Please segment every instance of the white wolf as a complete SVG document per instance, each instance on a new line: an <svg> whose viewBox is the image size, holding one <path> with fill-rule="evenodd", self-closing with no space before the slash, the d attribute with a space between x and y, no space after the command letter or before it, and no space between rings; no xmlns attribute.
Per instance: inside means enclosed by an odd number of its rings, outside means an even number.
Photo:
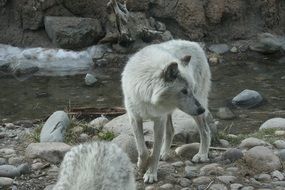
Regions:
<svg viewBox="0 0 285 190"><path fill-rule="evenodd" d="M52 190L135 190L136 188L134 175L133 171L133 167L128 157L116 144L103 142L95 142L90 144L82 144L72 148L69 152L67 152L61 165L61 169L59 174L58 181Z"/></svg>
<svg viewBox="0 0 285 190"><path fill-rule="evenodd" d="M138 167L142 170L147 170L144 176L144 181L151 183L157 180L157 168L159 157L165 159L172 143L173 135L174 131L171 118L171 113L177 108L193 116L198 125L201 140L199 152L191 159L195 162L204 162L208 161L208 152L211 140L210 129L207 124L206 119L208 112L208 95L210 88L210 80L211 76L209 67L206 56L204 52L198 43L181 40L172 40L164 43L151 45L144 48L131 57L127 63L122 74L122 86L124 97L125 106L133 129L139 154L138 163ZM154 144L152 153L150 157L144 141L143 128L143 119L151 119L154 123Z"/></svg>

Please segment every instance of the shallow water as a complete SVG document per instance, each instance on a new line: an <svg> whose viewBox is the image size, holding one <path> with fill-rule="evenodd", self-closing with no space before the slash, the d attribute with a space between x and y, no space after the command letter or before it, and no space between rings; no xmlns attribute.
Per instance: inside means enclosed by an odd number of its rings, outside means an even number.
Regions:
<svg viewBox="0 0 285 190"><path fill-rule="evenodd" d="M275 117L285 117L285 64L277 64L277 59L269 59L265 56L251 57L253 58L240 60L235 54L235 57L230 56L226 58L224 62L218 65L211 66L213 82L212 83L212 90L209 101L210 108L214 116L219 107L230 106L233 111L238 117L231 121L220 120L220 126L234 133L252 131L258 129L261 123L270 118ZM122 106L122 98L120 84L120 74L121 70L107 70L108 77L99 80L101 84L96 84L95 86L89 87L84 84L84 76L52 77L32 77L22 82L12 77L0 77L0 121L6 122L24 119L29 119L44 118L48 116L53 112L57 110L67 109L70 107L105 107ZM245 89L251 89L260 92L266 100L264 104L253 109L243 109L231 107L229 103L230 99Z"/></svg>

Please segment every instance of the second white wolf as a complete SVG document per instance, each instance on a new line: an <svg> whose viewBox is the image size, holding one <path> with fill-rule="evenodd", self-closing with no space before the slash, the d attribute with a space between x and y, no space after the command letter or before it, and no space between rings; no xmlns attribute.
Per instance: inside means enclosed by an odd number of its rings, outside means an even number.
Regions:
<svg viewBox="0 0 285 190"><path fill-rule="evenodd" d="M191 159L195 162L203 162L208 161L208 152L211 139L210 130L206 121L208 110L208 95L210 88L210 80L211 76L209 67L205 53L198 43L181 40L172 40L159 44L151 45L144 48L131 57L126 65L122 74L122 86L124 97L125 106L127 110L131 125L133 126L139 156L138 161L138 167L143 170L147 170L144 176L144 181L151 183L157 180L157 170L159 158L165 159L170 148L172 142L174 131L171 116L172 112L177 108L193 116L198 126L201 140L199 152ZM151 119L154 123L154 144L152 153L150 156L144 141L143 124L143 119Z"/></svg>

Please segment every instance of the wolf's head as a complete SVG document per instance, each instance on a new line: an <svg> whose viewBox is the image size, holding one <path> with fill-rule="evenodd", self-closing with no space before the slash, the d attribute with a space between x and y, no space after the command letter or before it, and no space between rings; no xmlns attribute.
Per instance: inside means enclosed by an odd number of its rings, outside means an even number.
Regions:
<svg viewBox="0 0 285 190"><path fill-rule="evenodd" d="M178 108L184 112L191 115L196 116L194 115L199 115L205 112L205 110L194 96L193 91L193 82L189 81L189 77L184 75L190 75L190 73L187 73L187 67L190 61L191 56L186 56L177 62L172 62L166 65L162 71L160 76L162 81L163 81L163 85L153 94L152 101L156 105L165 107L167 109L173 109Z"/></svg>

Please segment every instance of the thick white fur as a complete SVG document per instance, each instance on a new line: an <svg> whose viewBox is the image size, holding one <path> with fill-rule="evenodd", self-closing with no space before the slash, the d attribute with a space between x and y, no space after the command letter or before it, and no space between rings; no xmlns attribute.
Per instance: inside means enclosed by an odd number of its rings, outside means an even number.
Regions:
<svg viewBox="0 0 285 190"><path fill-rule="evenodd" d="M173 40L159 44L151 45L144 48L131 57L126 65L122 74L122 86L126 108L129 116L130 121L134 129L139 156L138 163L139 168L143 170L147 170L144 176L144 181L151 183L157 180L157 166L159 158L165 159L170 148L172 141L174 131L171 120L171 113L178 107L187 113L193 115L199 127L200 136L201 140L199 153L193 157L192 161L199 162L203 162L208 161L208 152L210 144L210 130L206 122L206 118L208 111L208 95L210 88L210 80L211 76L209 66L204 52L198 43L181 40ZM151 119L154 123L154 145L152 153L150 156L145 145L143 133L142 124L144 119ZM168 83L163 79L163 74L167 67L173 62L177 63L180 77L172 82ZM206 110L204 114L198 115L191 114L196 110L193 100L194 96ZM180 98L180 90L187 87L189 91L189 96ZM192 56L190 62L186 64L181 61L183 57L188 55ZM164 134L164 141L162 141Z"/></svg>
<svg viewBox="0 0 285 190"><path fill-rule="evenodd" d="M122 190L135 190L136 188L134 174L132 165L127 155L116 145L112 143L102 142L94 142L89 144L82 144L72 148L69 152L67 152L61 165L61 168L57 184L53 188L53 190Z"/></svg>

